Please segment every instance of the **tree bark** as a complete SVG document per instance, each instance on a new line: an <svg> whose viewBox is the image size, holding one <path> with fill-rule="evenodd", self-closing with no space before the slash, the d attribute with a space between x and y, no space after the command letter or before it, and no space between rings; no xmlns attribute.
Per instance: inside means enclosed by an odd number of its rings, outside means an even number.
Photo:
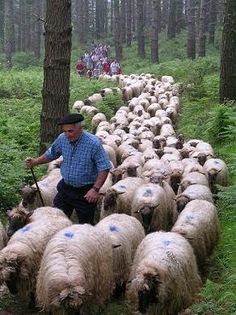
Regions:
<svg viewBox="0 0 236 315"><path fill-rule="evenodd" d="M12 67L12 53L13 49L14 33L14 29L13 18L14 14L13 13L13 0L5 0L4 13L5 13L4 22L4 42L5 58L5 62L6 68L11 69Z"/></svg>
<svg viewBox="0 0 236 315"><path fill-rule="evenodd" d="M4 52L4 0L0 0L0 52Z"/></svg>
<svg viewBox="0 0 236 315"><path fill-rule="evenodd" d="M126 24L127 36L126 41L127 47L130 47L132 42L132 14L131 16L132 8L132 4L131 0L127 0L126 2L127 8L126 12L127 12Z"/></svg>
<svg viewBox="0 0 236 315"><path fill-rule="evenodd" d="M196 36L195 17L195 0L188 0L188 21L187 40L187 57L191 59L195 59L196 55Z"/></svg>
<svg viewBox="0 0 236 315"><path fill-rule="evenodd" d="M207 4L208 0L201 0L200 15L199 33L199 56L201 57L205 57L206 53L206 31L207 23L206 19L207 15Z"/></svg>
<svg viewBox="0 0 236 315"><path fill-rule="evenodd" d="M138 51L138 56L142 58L145 58L145 46L144 27L144 4L143 0L137 0L137 33Z"/></svg>
<svg viewBox="0 0 236 315"><path fill-rule="evenodd" d="M59 134L60 130L59 126L57 126L57 121L69 112L69 93L70 71L71 39L71 34L72 30L71 23L71 0L47 0L45 31L45 50L44 69L43 98L43 102L40 120L41 120L40 141L40 153L44 152L48 146L55 138Z"/></svg>
<svg viewBox="0 0 236 315"><path fill-rule="evenodd" d="M235 0L227 0L225 10L223 30L222 45L221 62L220 85L220 102L224 102L226 100L231 100L236 101L236 61L235 63L236 57L236 4Z"/></svg>
<svg viewBox="0 0 236 315"><path fill-rule="evenodd" d="M167 33L168 39L172 39L175 38L176 34L176 0L170 0L169 8L168 21L168 26Z"/></svg>
<svg viewBox="0 0 236 315"><path fill-rule="evenodd" d="M159 63L159 52L158 41L159 25L160 7L160 0L152 0L152 4L151 9L152 7L151 26L151 59L152 63Z"/></svg>
<svg viewBox="0 0 236 315"><path fill-rule="evenodd" d="M121 25L120 24L120 4L119 0L114 0L114 33L115 51L116 59L119 63L122 58L122 46L120 32Z"/></svg>
<svg viewBox="0 0 236 315"><path fill-rule="evenodd" d="M215 38L215 31L217 19L217 6L218 0L210 0L209 20L209 42L210 44L214 44Z"/></svg>

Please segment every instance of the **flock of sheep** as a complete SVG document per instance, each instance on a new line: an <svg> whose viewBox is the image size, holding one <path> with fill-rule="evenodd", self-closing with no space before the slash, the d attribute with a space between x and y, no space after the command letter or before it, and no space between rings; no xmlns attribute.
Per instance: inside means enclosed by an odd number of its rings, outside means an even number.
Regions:
<svg viewBox="0 0 236 315"><path fill-rule="evenodd" d="M36 188L27 186L22 189L22 202L9 212L8 235L8 243L2 226L0 240L0 284L5 284L12 294L18 294L27 300L35 296L36 305L49 314L90 314L91 305L102 305L112 297L118 297L125 292L130 314L163 315L175 315L182 311L193 303L204 282L204 266L216 246L219 236L219 223L214 201L217 185L227 185L229 176L226 164L215 156L214 151L211 145L199 139L192 139L185 142L183 135L177 135L175 129L176 118L180 107L179 87L170 76L164 76L159 80L148 74L134 75L125 75L107 76L106 79L118 81L118 88L106 88L82 101L76 101L72 108L83 114L90 115L93 131L101 141L111 161L113 167L99 193L95 226L75 224L60 210L52 207L52 201L56 193L56 185L61 178L60 169L61 159L49 163L47 173L38 184L45 203L43 208ZM124 103L108 122L104 113L99 112L95 104L111 93L120 93L123 97Z"/></svg>

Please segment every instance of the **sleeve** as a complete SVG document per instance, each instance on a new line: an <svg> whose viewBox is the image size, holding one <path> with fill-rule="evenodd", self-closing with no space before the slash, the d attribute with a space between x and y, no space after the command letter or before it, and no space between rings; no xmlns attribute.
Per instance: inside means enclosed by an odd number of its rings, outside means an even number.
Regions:
<svg viewBox="0 0 236 315"><path fill-rule="evenodd" d="M102 145L99 140L94 147L93 153L94 157L95 163L96 164L98 173L103 171L111 169L112 166L107 154Z"/></svg>
<svg viewBox="0 0 236 315"><path fill-rule="evenodd" d="M49 149L45 152L46 156L51 160L54 160L60 157L61 155L61 137L59 136L53 143Z"/></svg>

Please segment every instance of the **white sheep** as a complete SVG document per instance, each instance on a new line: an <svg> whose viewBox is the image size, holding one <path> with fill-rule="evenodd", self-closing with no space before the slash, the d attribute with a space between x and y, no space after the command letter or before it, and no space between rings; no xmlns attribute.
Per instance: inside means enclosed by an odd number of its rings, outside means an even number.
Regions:
<svg viewBox="0 0 236 315"><path fill-rule="evenodd" d="M112 245L109 237L97 227L86 224L80 225L76 224L62 230L53 237L48 243L43 255L37 279L36 296L39 307L51 311L53 315L62 314L66 310L68 314L77 310L84 309L92 304L102 305L111 295L114 284L113 273Z"/></svg>
<svg viewBox="0 0 236 315"><path fill-rule="evenodd" d="M6 247L4 247L0 253L0 284L6 283L11 293L14 294L19 293L23 298L28 299L30 294L34 294L37 274L43 253L47 243L56 232L72 224L70 220L65 216L56 216L53 220L45 219L38 220L28 224L21 229L15 232L10 239Z"/></svg>
<svg viewBox="0 0 236 315"><path fill-rule="evenodd" d="M201 173L196 171L197 172L191 172L185 175L182 179L179 186L178 190L178 194L180 194L189 186L195 184L199 184L204 185L208 187L209 187L209 185L206 175Z"/></svg>
<svg viewBox="0 0 236 315"><path fill-rule="evenodd" d="M191 200L179 215L178 218L171 231L178 233L185 237L189 241L193 248L196 256L199 268L205 263L207 258L211 255L214 249L217 244L219 237L219 222L216 207L212 203L205 200Z"/></svg>
<svg viewBox="0 0 236 315"><path fill-rule="evenodd" d="M86 99L84 100L84 104L87 105L94 105L98 102L103 100L101 99L103 99L101 94L99 93L94 93L94 94L90 96Z"/></svg>
<svg viewBox="0 0 236 315"><path fill-rule="evenodd" d="M60 169L58 168L54 168L56 169L51 170L47 175L43 177L43 179L37 182L43 201L45 206L52 206L53 204L54 197L56 196L57 192L57 185L59 181L60 181L62 177L61 176ZM19 206L25 208L29 210L33 210L43 205L40 197L39 192L35 184L31 186L26 186L20 189L20 193L22 197L22 201L21 201Z"/></svg>
<svg viewBox="0 0 236 315"><path fill-rule="evenodd" d="M35 221L42 220L48 220L52 221L56 219L58 216L61 217L65 217L65 216L64 212L60 209L54 207L46 206L44 207L40 207L30 211L22 207L16 207L11 210L7 212L8 216L8 224L7 233L10 238L17 230L18 230L28 224Z"/></svg>
<svg viewBox="0 0 236 315"><path fill-rule="evenodd" d="M213 197L210 188L204 185L198 184L195 184L188 186L181 194L177 195L176 199L177 207L177 211L180 213L184 208L189 201L197 199L204 200L206 200L213 203Z"/></svg>
<svg viewBox="0 0 236 315"><path fill-rule="evenodd" d="M131 214L131 203L133 199L133 196L138 187L144 183L143 179L138 177L126 177L115 184L107 191L104 197L101 213L101 219L113 213L120 213Z"/></svg>
<svg viewBox="0 0 236 315"><path fill-rule="evenodd" d="M196 297L196 295L200 290L202 284L198 272L195 255L191 246L187 240L179 234L172 232L155 232L146 236L140 244L136 252L129 279L127 286L127 299L130 311L130 314L163 315L171 315L176 314L191 305Z"/></svg>
<svg viewBox="0 0 236 315"><path fill-rule="evenodd" d="M93 116L91 121L92 129L93 132L96 132L96 130L100 122L105 121L107 120L105 114L104 114L100 112L98 113Z"/></svg>
<svg viewBox="0 0 236 315"><path fill-rule="evenodd" d="M81 109L81 108L85 105L83 101L79 100L77 102L76 100L74 104L73 105L73 109L76 109L79 113Z"/></svg>
<svg viewBox="0 0 236 315"><path fill-rule="evenodd" d="M173 197L166 192L160 185L151 183L146 183L137 188L133 196L131 207L131 215L137 218L143 225L146 233L153 232L159 230L169 230L172 226L175 220L175 213L176 209L173 209L171 204L168 203L168 199Z"/></svg>
<svg viewBox="0 0 236 315"><path fill-rule="evenodd" d="M133 261L134 255L138 246L142 240L145 236L143 227L139 221L135 218L131 216L124 214L111 214L100 221L96 226L100 229L110 237L113 247L113 266L114 280L116 285L116 289L115 296L118 296L123 290L126 283L128 279L131 267Z"/></svg>
<svg viewBox="0 0 236 315"><path fill-rule="evenodd" d="M213 190L215 189L215 185L227 186L229 183L229 173L228 168L224 161L220 159L212 158L210 159L208 159L203 166L204 171L208 179L211 189Z"/></svg>

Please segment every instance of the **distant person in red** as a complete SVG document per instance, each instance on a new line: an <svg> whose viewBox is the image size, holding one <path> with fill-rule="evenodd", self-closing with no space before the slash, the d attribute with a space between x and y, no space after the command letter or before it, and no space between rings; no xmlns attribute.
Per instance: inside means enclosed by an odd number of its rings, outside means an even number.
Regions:
<svg viewBox="0 0 236 315"><path fill-rule="evenodd" d="M110 72L110 64L109 60L105 59L103 63L103 71L105 74L109 74Z"/></svg>
<svg viewBox="0 0 236 315"><path fill-rule="evenodd" d="M80 76L84 75L85 69L84 65L82 60L81 60L77 63L76 67L77 71Z"/></svg>

